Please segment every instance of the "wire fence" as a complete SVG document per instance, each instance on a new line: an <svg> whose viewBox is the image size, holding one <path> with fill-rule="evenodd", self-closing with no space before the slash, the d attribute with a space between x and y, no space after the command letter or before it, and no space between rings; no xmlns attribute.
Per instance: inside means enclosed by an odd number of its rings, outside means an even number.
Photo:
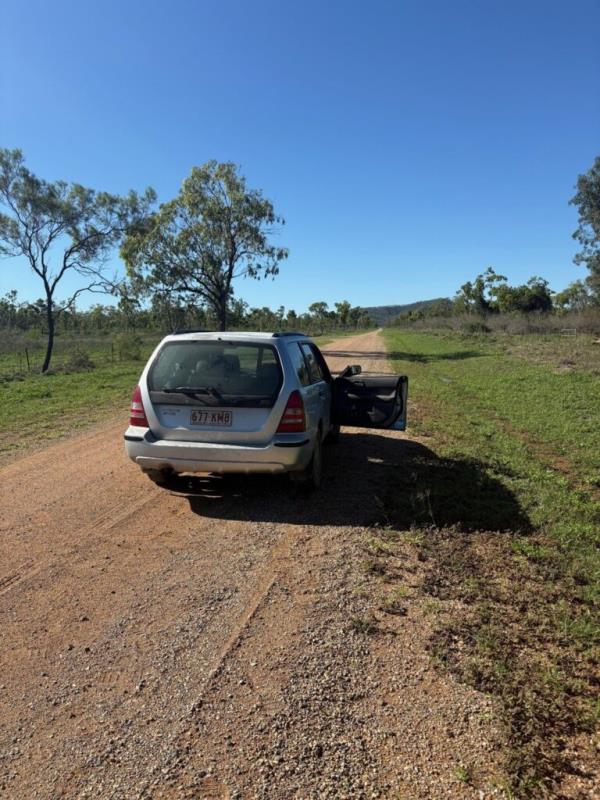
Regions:
<svg viewBox="0 0 600 800"><path fill-rule="evenodd" d="M116 332L107 336L57 336L54 343L50 372L63 372L89 369L123 362L142 361L148 357L165 332L131 332ZM0 331L0 380L5 381L40 374L45 355L46 341L43 337L31 340L24 337L6 337ZM307 331L306 334L318 337L335 338L363 331L336 328L332 330Z"/></svg>
<svg viewBox="0 0 600 800"><path fill-rule="evenodd" d="M122 334L114 337L84 337L70 338L57 337L54 344L50 368L50 372L62 372L81 369L88 369L128 361L140 360L148 356L154 346L161 338L160 334L145 336L133 335L125 338ZM31 375L40 374L44 360L46 349L46 342L42 340L29 342L3 342L0 346L0 378L6 380Z"/></svg>

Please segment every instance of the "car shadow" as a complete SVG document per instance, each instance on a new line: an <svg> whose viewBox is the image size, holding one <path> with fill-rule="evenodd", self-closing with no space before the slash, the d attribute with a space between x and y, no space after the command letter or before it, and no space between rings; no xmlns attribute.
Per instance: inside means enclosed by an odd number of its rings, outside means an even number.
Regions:
<svg viewBox="0 0 600 800"><path fill-rule="evenodd" d="M531 528L529 520L512 492L488 465L469 459L443 458L422 444L392 437L381 432L342 433L338 444L326 447L323 486L309 495L291 484L287 476L181 476L170 486L171 490L186 497L193 512L201 516L221 519L304 525L362 527L380 523L402 530L415 526L457 526L464 531L526 531Z"/></svg>
<svg viewBox="0 0 600 800"><path fill-rule="evenodd" d="M437 361L452 360L463 360L478 357L486 357L487 354L474 350L465 350L434 354L411 353L402 351L358 351L332 350L322 349L321 351L325 357L356 359L358 364L363 359L367 358L371 360L401 360L416 363L428 363Z"/></svg>

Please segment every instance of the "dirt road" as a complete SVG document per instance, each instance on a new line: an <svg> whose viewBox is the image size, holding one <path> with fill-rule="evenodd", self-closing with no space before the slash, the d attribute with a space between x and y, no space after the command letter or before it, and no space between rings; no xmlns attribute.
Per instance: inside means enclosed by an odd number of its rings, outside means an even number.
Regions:
<svg viewBox="0 0 600 800"><path fill-rule="evenodd" d="M385 583L365 569L364 537L379 515L378 492L388 470L401 469L410 434L348 430L327 450L324 489L310 497L295 493L284 479L198 480L190 493L171 493L153 486L123 455L122 438L127 408L112 423L15 461L0 470L2 505L0 528L0 796L11 798L138 798L473 798L502 796L493 787L496 739L488 700L436 671L427 652L428 618L419 600L408 601L402 615L382 613L378 606ZM333 369L355 362L374 372L388 370L380 337L372 333L341 340L325 348ZM408 550L398 568L409 588L420 570ZM464 782L466 765L476 776L476 789Z"/></svg>

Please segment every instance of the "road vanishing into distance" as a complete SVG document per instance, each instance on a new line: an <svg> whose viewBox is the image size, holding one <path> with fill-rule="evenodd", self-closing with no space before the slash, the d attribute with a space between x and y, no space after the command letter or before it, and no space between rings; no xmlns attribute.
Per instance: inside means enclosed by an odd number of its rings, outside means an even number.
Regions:
<svg viewBox="0 0 600 800"><path fill-rule="evenodd" d="M410 400L408 433L344 429L339 443L326 447L324 487L310 496L296 490L284 477L194 478L175 492L155 487L124 455L122 439L129 408L118 409L113 420L6 463L0 471L0 796L22 800L69 798L267 798L271 800L298 798L482 798L503 796L495 786L499 741L490 701L435 667L428 649L432 622L419 588L423 567L407 545L391 572L383 576L370 572L365 544L374 525L382 522L381 497L391 473L401 469L408 449L425 446L410 438ZM371 372L391 371L379 332L344 338L323 348L332 371L354 362ZM380 604L391 587L401 585L407 597L402 613L386 613ZM477 774L477 789L460 779L465 763Z"/></svg>

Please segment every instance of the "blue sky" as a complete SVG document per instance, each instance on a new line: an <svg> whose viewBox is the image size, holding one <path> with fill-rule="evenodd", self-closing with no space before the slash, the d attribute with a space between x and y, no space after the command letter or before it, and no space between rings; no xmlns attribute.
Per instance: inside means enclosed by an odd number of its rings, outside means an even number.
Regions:
<svg viewBox="0 0 600 800"><path fill-rule="evenodd" d="M4 0L0 77L0 146L23 148L30 169L49 179L62 178L117 192L154 185L162 201L171 198L192 166L213 158L239 162L251 186L261 187L288 222L278 239L291 250L275 282L239 281L235 291L253 305L304 309L311 301L348 299L355 305L391 304L453 294L457 287L490 264L515 283L541 273L557 290L586 272L572 264L576 211L568 205L577 174L587 170L600 152L600 5L597 0L487 1L337 2L241 0L141 0L84 2ZM15 287L26 300L41 296L36 280L14 261L0 261L0 295Z"/></svg>

